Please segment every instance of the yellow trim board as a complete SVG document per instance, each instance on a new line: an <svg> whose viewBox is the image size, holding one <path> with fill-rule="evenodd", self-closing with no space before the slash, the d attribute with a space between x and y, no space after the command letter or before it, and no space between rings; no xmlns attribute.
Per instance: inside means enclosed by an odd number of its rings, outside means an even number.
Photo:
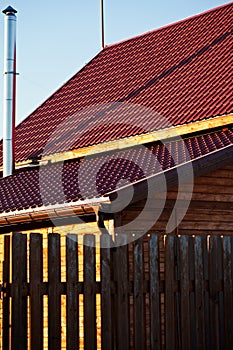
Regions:
<svg viewBox="0 0 233 350"><path fill-rule="evenodd" d="M116 150L119 150L135 146L149 143L161 140L164 140L184 135L228 125L233 123L233 114L227 114L229 115L220 116L209 119L204 120L195 122L189 124L181 125L140 135L138 135L120 139L102 143L82 148L51 155L45 156L40 161L41 164L49 162L54 163L72 159L81 158L89 155L93 155ZM22 162L18 162L15 169L30 165L32 160L27 160ZM0 170L2 170L1 166Z"/></svg>

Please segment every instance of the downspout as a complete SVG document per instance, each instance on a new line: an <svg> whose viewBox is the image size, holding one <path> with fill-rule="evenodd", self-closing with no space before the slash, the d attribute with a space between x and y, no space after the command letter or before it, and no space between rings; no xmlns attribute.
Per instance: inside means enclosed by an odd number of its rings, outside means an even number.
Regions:
<svg viewBox="0 0 233 350"><path fill-rule="evenodd" d="M110 241L108 241L108 244L110 244L109 249L110 247L114 249L115 249L115 243L112 237L112 236L106 227L104 222L105 216L105 212L103 209L103 207L107 204L103 204L103 202L99 207L97 211L96 212L96 219L97 225L101 233L101 235L108 236L110 239Z"/></svg>
<svg viewBox="0 0 233 350"><path fill-rule="evenodd" d="M97 224L98 227L101 232L101 234L110 235L109 232L106 227L104 221L104 214L101 210L101 208L98 208L98 213L96 214Z"/></svg>
<svg viewBox="0 0 233 350"><path fill-rule="evenodd" d="M10 6L8 6L5 10L1 11L5 14L4 25L4 93L3 116L3 177L9 176L13 174L15 161L14 157L15 139L14 135L15 133L15 111L16 107L15 103L16 97L16 33L16 15L17 11Z"/></svg>

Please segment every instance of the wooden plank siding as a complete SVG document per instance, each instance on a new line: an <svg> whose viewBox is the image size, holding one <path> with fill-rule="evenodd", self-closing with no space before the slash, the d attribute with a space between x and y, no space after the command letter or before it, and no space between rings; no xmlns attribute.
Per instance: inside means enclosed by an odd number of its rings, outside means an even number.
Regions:
<svg viewBox="0 0 233 350"><path fill-rule="evenodd" d="M178 227L180 234L190 235L209 234L225 234L229 235L233 233L233 165L228 165L223 168L197 178L194 181L194 187L192 193L192 198L185 216L182 215L182 208L186 206L186 202L188 186L183 185L178 194L184 199L179 201L179 208L176 213L178 222L180 216L183 218ZM153 217L155 217L155 211L159 212L161 208L159 202L161 195L159 194L151 196L154 198L153 209L144 211L143 214L143 222L137 226L138 230L143 229L145 223L151 223L151 232L166 232L166 226L174 207L175 202L177 198L178 187L168 189L165 203L162 213L157 221L153 222ZM122 213L122 225L125 225L135 219L142 211L146 202L143 200L135 203L126 208Z"/></svg>

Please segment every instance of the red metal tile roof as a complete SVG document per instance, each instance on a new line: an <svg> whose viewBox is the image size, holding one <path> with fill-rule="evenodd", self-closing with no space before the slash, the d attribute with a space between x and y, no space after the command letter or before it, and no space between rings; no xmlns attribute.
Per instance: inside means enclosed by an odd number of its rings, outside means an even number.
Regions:
<svg viewBox="0 0 233 350"><path fill-rule="evenodd" d="M90 157L78 160L67 161L63 164L54 164L40 169L21 170L13 175L0 180L0 213L38 207L44 205L61 204L68 202L90 198L103 196L110 192L115 190L124 181L134 183L146 177L157 174L162 171L173 168L178 165L186 162L190 159L196 159L211 152L218 150L233 143L233 130L225 130L183 140L170 141L165 144L154 144L147 148L142 146L122 151Z"/></svg>
<svg viewBox="0 0 233 350"><path fill-rule="evenodd" d="M125 137L163 128L167 126L164 119L173 125L185 124L211 117L226 114L233 111L232 85L233 47L232 33L233 13L233 2L229 4L165 27L105 48L79 72L58 90L17 127L16 136L16 161L28 159L41 154L49 137L60 123L75 113L90 107L106 103L123 102L147 107L163 116L162 120L153 116L141 120L141 124L135 127L138 116L128 116L127 123L135 126L128 129L120 116L118 125L109 123L102 128L88 130L86 137L77 140L71 147L81 147L119 138ZM82 122L89 118L84 114Z"/></svg>

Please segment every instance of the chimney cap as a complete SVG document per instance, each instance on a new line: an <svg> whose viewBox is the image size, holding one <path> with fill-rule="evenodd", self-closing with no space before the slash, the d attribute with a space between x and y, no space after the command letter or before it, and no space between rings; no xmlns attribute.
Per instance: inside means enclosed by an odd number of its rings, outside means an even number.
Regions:
<svg viewBox="0 0 233 350"><path fill-rule="evenodd" d="M9 6L4 10L2 11L4 14L11 13L17 13L17 9L16 11L13 7Z"/></svg>

